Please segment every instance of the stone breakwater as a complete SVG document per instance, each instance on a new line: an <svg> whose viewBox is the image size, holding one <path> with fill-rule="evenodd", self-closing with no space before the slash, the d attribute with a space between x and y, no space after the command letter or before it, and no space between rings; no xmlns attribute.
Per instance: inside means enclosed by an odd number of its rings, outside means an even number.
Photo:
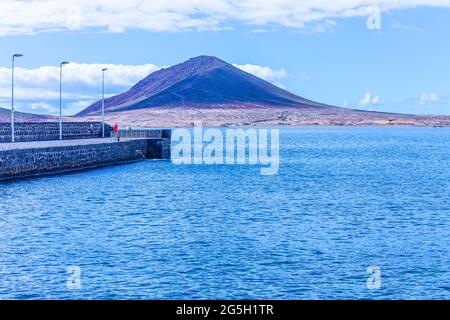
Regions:
<svg viewBox="0 0 450 320"><path fill-rule="evenodd" d="M139 161L146 159L170 159L170 138L162 138L144 139L136 138L122 139L119 143L113 139L108 138L106 139L98 139L63 141L53 141L0 144L0 181L43 175L57 174L95 168L99 167Z"/></svg>
<svg viewBox="0 0 450 320"><path fill-rule="evenodd" d="M36 141L59 140L59 122L15 122L15 138L16 142ZM101 122L63 122L63 140L96 138L101 138L102 134L102 126ZM11 127L10 123L0 123L0 143L11 142ZM105 136L109 137L113 128L109 125L105 125Z"/></svg>

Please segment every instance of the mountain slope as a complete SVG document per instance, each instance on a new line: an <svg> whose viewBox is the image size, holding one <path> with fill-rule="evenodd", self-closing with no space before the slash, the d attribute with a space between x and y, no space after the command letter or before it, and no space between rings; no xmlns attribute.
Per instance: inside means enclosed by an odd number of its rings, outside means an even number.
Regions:
<svg viewBox="0 0 450 320"><path fill-rule="evenodd" d="M34 122L49 121L54 117L50 116L33 114L20 112L16 111L15 114L15 118L17 121L21 121ZM7 109L1 108L0 109L0 122L10 122L11 118L11 111Z"/></svg>
<svg viewBox="0 0 450 320"><path fill-rule="evenodd" d="M178 106L193 107L206 107L219 104L223 107L241 105L251 105L267 107L291 106L321 108L328 106L301 98L287 91L277 87L255 76L245 72L215 57L205 56L200 56L169 68L159 70L151 74L124 93L105 99L105 112L115 112L156 107ZM95 115L101 113L101 101L98 101L78 114L78 116Z"/></svg>

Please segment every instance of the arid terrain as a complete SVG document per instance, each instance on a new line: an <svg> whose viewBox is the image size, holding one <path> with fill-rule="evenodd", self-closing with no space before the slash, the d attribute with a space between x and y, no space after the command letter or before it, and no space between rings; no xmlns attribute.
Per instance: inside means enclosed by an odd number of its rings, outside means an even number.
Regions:
<svg viewBox="0 0 450 320"><path fill-rule="evenodd" d="M105 121L112 125L117 124L121 127L144 128L166 128L191 126L195 123L200 123L204 126L298 126L309 125L324 126L328 125L351 126L415 126L446 127L450 126L450 116L424 116L371 112L338 108L331 112L327 109L314 109L287 107L272 108L249 106L231 107L223 108L219 106L214 106L207 108L159 107L119 112L106 113ZM59 117L24 114L16 114L16 122L51 122L58 121ZM63 121L102 121L100 116L83 116L63 117ZM0 115L0 122L10 122L10 113L5 110Z"/></svg>
<svg viewBox="0 0 450 320"><path fill-rule="evenodd" d="M313 110L288 107L281 107L276 109L251 107L239 108L225 108L215 107L199 109L195 108L166 107L141 110L136 110L117 113L110 113L106 115L106 121L110 124L117 124L122 127L176 127L191 126L197 122L201 122L203 126L266 126L287 125L291 126L312 125L337 125L358 126L371 125L382 126L386 125L397 126L450 126L450 116L417 116L359 111L338 108L331 113L327 110ZM101 118L95 115L81 118L91 121L97 121Z"/></svg>

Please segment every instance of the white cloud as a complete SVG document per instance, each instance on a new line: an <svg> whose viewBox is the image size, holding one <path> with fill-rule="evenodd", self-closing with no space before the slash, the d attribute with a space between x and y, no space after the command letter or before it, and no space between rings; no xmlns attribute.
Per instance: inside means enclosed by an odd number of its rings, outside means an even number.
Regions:
<svg viewBox="0 0 450 320"><path fill-rule="evenodd" d="M77 84L82 84L90 86L97 85L101 82L101 68L108 68L105 74L105 83L120 86L129 86L134 84L151 73L161 68L153 64L135 65L107 64L93 64L71 63L63 67L63 79L64 83ZM23 84L30 86L42 86L42 84L49 84L54 85L59 83L59 66L43 66L35 69L28 69L17 67L15 69L15 76L16 82L19 86ZM11 68L0 67L0 85L9 85L11 80Z"/></svg>
<svg viewBox="0 0 450 320"><path fill-rule="evenodd" d="M318 33L322 33L327 32L332 30L337 26L337 22L333 20L327 19L324 20L326 21L321 21L315 25L314 25L306 30L305 31L309 32Z"/></svg>
<svg viewBox="0 0 450 320"><path fill-rule="evenodd" d="M15 103L15 110L17 111L29 113L40 114L55 115L59 114L59 105L55 103L53 104L46 102L27 102L19 101ZM5 100L4 101L0 100L0 108L10 110L11 106L10 102Z"/></svg>
<svg viewBox="0 0 450 320"><path fill-rule="evenodd" d="M272 31L267 29L261 28L257 28L259 29L254 29L249 32L252 33L267 33Z"/></svg>
<svg viewBox="0 0 450 320"><path fill-rule="evenodd" d="M14 91L15 93L15 100L54 100L59 99L59 91L53 90L35 88L19 87L15 87ZM62 96L64 100L65 99L91 99L95 97L92 95L85 94L81 92L63 92ZM0 88L0 99L10 99L11 95L11 88Z"/></svg>
<svg viewBox="0 0 450 320"><path fill-rule="evenodd" d="M423 105L431 103L440 101L440 98L438 94L434 93L429 93L426 92L422 93L419 99L419 104L421 104Z"/></svg>
<svg viewBox="0 0 450 320"><path fill-rule="evenodd" d="M14 0L2 0L0 15L0 35L25 34L30 34L42 32L73 31L81 29L96 29L111 32L123 32L129 29L136 29L152 31L207 30L229 29L228 22L240 22L256 26L275 25L299 29L312 22L318 22L340 18L345 18L359 16L367 16L367 8L374 5L378 6L382 12L400 9L406 9L420 6L437 7L450 7L450 0L338 0L334 1L314 0L304 1L292 0L266 1L256 0L172 0L168 1L138 0L67 0L63 1L45 0L18 1Z"/></svg>
<svg viewBox="0 0 450 320"><path fill-rule="evenodd" d="M92 104L98 100L96 99L92 99L94 100L80 100L69 103L65 108L65 114L68 115L72 115L77 113L82 110L83 110L88 107Z"/></svg>
<svg viewBox="0 0 450 320"><path fill-rule="evenodd" d="M73 62L63 67L63 81L64 87L70 86L84 88L88 87L97 91L101 84L101 68L108 68L105 74L105 84L120 87L129 87L135 84L153 72L161 68L153 64L136 65L106 64L93 64L75 63ZM36 99L49 100L59 98L59 67L53 66L42 66L42 67L30 69L15 67L15 94L18 99L22 97L27 97L27 99ZM284 78L288 75L284 69L274 70L269 67L249 64L235 66L245 71L268 81L276 81ZM0 98L5 98L10 97L11 93L10 89L11 81L11 68L0 67ZM72 93L63 90L64 97L67 99L94 99L92 95L84 93L79 89L80 92Z"/></svg>
<svg viewBox="0 0 450 320"><path fill-rule="evenodd" d="M64 114L68 115L76 113L100 98L101 89L101 68L108 68L105 75L106 90L112 89L119 92L125 91L127 87L131 86L151 73L161 68L152 64L136 65L71 63L63 67L63 103ZM59 66L43 66L38 68L28 69L19 67L15 67L15 99L17 103L16 110L33 113L56 114L59 110ZM11 85L11 68L0 67L0 103L10 109ZM105 96L107 97L112 95L108 90Z"/></svg>
<svg viewBox="0 0 450 320"><path fill-rule="evenodd" d="M101 68L108 68L105 75L106 97L111 96L110 90L121 92L153 72L161 68L153 64L135 65L107 64L86 64L73 62L63 67L63 114L68 115L75 114L99 99L101 94ZM15 97L17 110L25 112L48 114L57 114L59 110L59 66L43 66L38 68L28 69L19 67L15 67ZM0 67L0 104L10 109L11 85L11 68Z"/></svg>
<svg viewBox="0 0 450 320"><path fill-rule="evenodd" d="M153 64L136 65L106 64L88 64L72 62L63 67L63 110L66 115L75 114L91 104L101 98L101 68L108 68L105 74L106 92L104 96L108 97L124 91L153 72L161 68ZM56 114L59 109L59 66L43 66L38 68L28 69L19 67L15 67L15 98L18 110L26 112L52 114ZM276 70L263 66L248 64L235 66L268 81L272 81L278 86L283 88L282 84L278 81L286 77L287 73L284 69ZM11 68L0 67L0 104L10 108L11 87ZM111 88L115 93L110 93Z"/></svg>
<svg viewBox="0 0 450 320"><path fill-rule="evenodd" d="M244 71L254 75L258 77L267 81L274 81L286 78L287 76L287 72L283 69L276 70L269 68L271 67L248 64L241 65L235 64L234 65L234 66Z"/></svg>
<svg viewBox="0 0 450 320"><path fill-rule="evenodd" d="M59 99L41 99L41 101L25 100L20 100L16 101L15 105L15 109L18 111L30 113L52 115L59 115ZM69 95L65 97L63 95L62 107L62 111L63 115L71 115L75 114L97 101L98 97L96 97L91 100L78 100L75 95ZM0 96L0 108L2 108L10 110L11 106L10 101ZM78 99L82 99L83 98L78 97Z"/></svg>
<svg viewBox="0 0 450 320"><path fill-rule="evenodd" d="M39 102L35 103L33 103L29 104L29 107L30 111L39 112L44 111L50 114L55 113L60 109L55 106L53 106L47 103Z"/></svg>
<svg viewBox="0 0 450 320"><path fill-rule="evenodd" d="M367 92L366 92L364 97L360 102L360 106L366 107L364 106L378 105L382 104L382 102L379 96L375 96L371 94L373 93Z"/></svg>

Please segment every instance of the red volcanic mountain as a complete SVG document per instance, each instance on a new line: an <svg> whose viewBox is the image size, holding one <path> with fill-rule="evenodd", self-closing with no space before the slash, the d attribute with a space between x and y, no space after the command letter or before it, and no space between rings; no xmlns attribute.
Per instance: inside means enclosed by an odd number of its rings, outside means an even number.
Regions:
<svg viewBox="0 0 450 320"><path fill-rule="evenodd" d="M244 106L252 105L264 107L294 107L323 108L328 106L308 100L295 95L255 76L241 70L226 62L215 57L205 56L200 56L174 66L154 72L138 83L129 90L121 94L105 99L105 112L116 112L157 107L183 106L188 107L204 107L220 105L222 107L243 105ZM101 101L98 101L78 114L77 116L99 115L101 111Z"/></svg>

